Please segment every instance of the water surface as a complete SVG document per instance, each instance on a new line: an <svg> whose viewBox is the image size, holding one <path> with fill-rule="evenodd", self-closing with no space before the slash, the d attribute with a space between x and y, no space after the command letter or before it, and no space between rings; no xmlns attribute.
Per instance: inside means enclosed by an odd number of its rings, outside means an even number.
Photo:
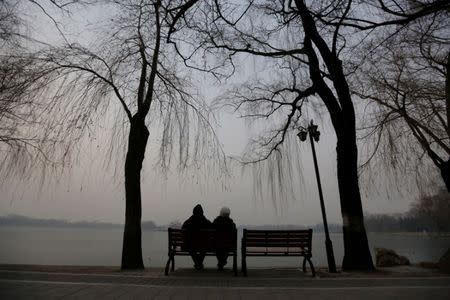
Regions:
<svg viewBox="0 0 450 300"><path fill-rule="evenodd" d="M16 227L0 227L0 264L23 264L101 266L116 266L120 265L122 247L122 229L116 228L110 229L50 228ZM369 244L373 256L375 247L383 247L393 249L398 253L407 257L414 263L425 261L437 261L450 246L450 236L429 235L418 233L369 233ZM146 267L163 267L167 260L167 232L159 231L148 231L144 230L142 235L144 263ZM262 267L276 267L294 266L300 264L300 258L286 258L280 257L266 258L252 257L247 259L249 268ZM324 239L324 234L314 232L312 249L314 266L327 266ZM336 261L339 266L342 262L343 252L342 234L331 234ZM176 267L190 267L192 263L189 257L176 257ZM206 257L205 264L212 267L216 266L216 259L212 257ZM240 256L237 262L240 266Z"/></svg>

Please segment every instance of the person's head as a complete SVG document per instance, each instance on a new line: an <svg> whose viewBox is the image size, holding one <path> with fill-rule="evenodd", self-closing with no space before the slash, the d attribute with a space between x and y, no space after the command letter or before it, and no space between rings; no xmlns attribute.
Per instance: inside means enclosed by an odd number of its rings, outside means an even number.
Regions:
<svg viewBox="0 0 450 300"><path fill-rule="evenodd" d="M201 205L199 204L197 204L193 209L193 215L203 215L203 209Z"/></svg>
<svg viewBox="0 0 450 300"><path fill-rule="evenodd" d="M227 207L223 207L220 211L220 216L225 217L229 217L230 215L230 209Z"/></svg>

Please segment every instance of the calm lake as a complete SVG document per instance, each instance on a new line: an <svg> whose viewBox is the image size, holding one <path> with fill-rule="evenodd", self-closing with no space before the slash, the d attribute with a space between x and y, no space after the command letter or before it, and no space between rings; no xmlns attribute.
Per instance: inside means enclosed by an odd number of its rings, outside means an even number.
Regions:
<svg viewBox="0 0 450 300"><path fill-rule="evenodd" d="M21 227L0 227L0 264L32 264L55 265L81 265L114 266L120 265L122 244L122 229L43 228ZM417 233L369 233L369 243L373 256L375 247L383 247L393 249L401 255L405 255L414 263L425 261L437 261L450 246L450 235L429 235ZM167 232L143 230L143 251L144 263L146 267L163 267L167 259ZM248 258L248 264L249 268L262 267L281 267L298 265L298 258L279 258L275 257L270 259L264 258ZM313 233L312 260L316 266L327 266L323 233ZM341 265L343 254L342 234L331 234L337 264ZM192 263L189 257L176 257L176 267L191 267ZM215 267L216 259L208 256L205 260L206 267Z"/></svg>

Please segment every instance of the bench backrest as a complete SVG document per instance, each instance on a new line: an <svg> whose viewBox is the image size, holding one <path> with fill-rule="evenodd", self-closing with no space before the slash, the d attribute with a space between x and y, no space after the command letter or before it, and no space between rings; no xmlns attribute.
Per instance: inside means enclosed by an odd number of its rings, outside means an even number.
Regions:
<svg viewBox="0 0 450 300"><path fill-rule="evenodd" d="M231 251L236 251L237 245L237 232L236 230L229 232L217 231L213 229L206 229L195 231L186 230L182 229L168 228L168 236L169 250L176 251L202 250L208 252L213 252L219 249L225 249Z"/></svg>
<svg viewBox="0 0 450 300"><path fill-rule="evenodd" d="M243 229L242 247L251 248L259 248L261 247L266 248L264 252L271 252L272 249L277 252L282 248L291 248L286 252L298 252L311 253L312 235L312 229L304 230L251 230Z"/></svg>

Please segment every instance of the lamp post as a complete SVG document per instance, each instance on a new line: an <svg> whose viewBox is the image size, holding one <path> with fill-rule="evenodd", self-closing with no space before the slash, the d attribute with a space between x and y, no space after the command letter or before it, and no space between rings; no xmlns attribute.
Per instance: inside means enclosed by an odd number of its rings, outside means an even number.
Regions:
<svg viewBox="0 0 450 300"><path fill-rule="evenodd" d="M322 190L321 183L318 166L314 143L313 139L317 142L319 141L320 133L318 130L318 126L314 124L312 120L310 124L305 130L303 127L297 135L302 142L307 140L306 139L309 132L309 134L312 150L313 158L318 189L320 201L322 215L324 227L325 235L325 243L327 256L328 268L329 272L336 273L336 268L333 250L332 242L330 239L326 214L324 203Z"/></svg>

